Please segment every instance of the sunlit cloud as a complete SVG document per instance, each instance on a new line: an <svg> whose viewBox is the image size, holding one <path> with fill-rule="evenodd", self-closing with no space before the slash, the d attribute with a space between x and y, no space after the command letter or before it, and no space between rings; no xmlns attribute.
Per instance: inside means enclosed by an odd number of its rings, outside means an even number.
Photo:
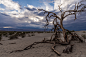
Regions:
<svg viewBox="0 0 86 57"><path fill-rule="evenodd" d="M9 10L16 10L20 11L20 5L18 3L14 2L11 0L0 0L0 4L4 4L2 5L7 6L5 7Z"/></svg>
<svg viewBox="0 0 86 57"><path fill-rule="evenodd" d="M4 10L2 11L6 10L4 8L0 8L0 10Z"/></svg>
<svg viewBox="0 0 86 57"><path fill-rule="evenodd" d="M29 5L27 4L28 7L32 9L33 8L35 7L33 5Z"/></svg>
<svg viewBox="0 0 86 57"><path fill-rule="evenodd" d="M14 28L9 26L7 27L2 27L5 28Z"/></svg>
<svg viewBox="0 0 86 57"><path fill-rule="evenodd" d="M80 2L81 0L72 0L70 1L70 0L54 0L54 9L57 9L58 10L58 5L61 5L62 10L69 10L69 9L73 9L71 7L74 7L75 6L75 3L77 3ZM61 5L62 4L62 5Z"/></svg>

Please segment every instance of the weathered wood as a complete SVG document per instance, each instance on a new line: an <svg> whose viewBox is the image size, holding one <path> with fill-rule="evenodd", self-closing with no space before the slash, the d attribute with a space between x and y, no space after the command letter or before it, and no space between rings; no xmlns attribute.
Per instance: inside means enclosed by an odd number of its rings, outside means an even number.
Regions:
<svg viewBox="0 0 86 57"><path fill-rule="evenodd" d="M73 46L75 45L68 45L63 51L63 53L67 53L68 54L73 51Z"/></svg>
<svg viewBox="0 0 86 57"><path fill-rule="evenodd" d="M41 43L47 43L54 44L52 47L52 49L56 54L60 56L61 54L57 51L55 49L56 46L55 41L46 40L44 39L43 41L39 42L35 42L32 44L26 47L22 50L15 50L9 53L17 52L21 52L25 50L27 50L33 48L33 44L34 45Z"/></svg>
<svg viewBox="0 0 86 57"><path fill-rule="evenodd" d="M21 52L25 50L15 50L10 52L10 53L17 52Z"/></svg>
<svg viewBox="0 0 86 57"><path fill-rule="evenodd" d="M75 32L75 36L79 39L80 42L84 42L83 41Z"/></svg>
<svg viewBox="0 0 86 57"><path fill-rule="evenodd" d="M67 30L70 35L71 33L72 38L71 40L74 39L76 40L77 38L80 42L84 42L83 41L76 33L72 33L68 30L66 29Z"/></svg>
<svg viewBox="0 0 86 57"><path fill-rule="evenodd" d="M52 49L57 55L61 56L61 54L57 51L55 50L56 44L54 43L53 47L52 45Z"/></svg>
<svg viewBox="0 0 86 57"><path fill-rule="evenodd" d="M27 50L33 47L33 45L35 45L41 43L48 43L53 44L53 41L47 40L46 41L44 37L44 40L40 42L34 42L34 43L30 45L23 49L26 50Z"/></svg>

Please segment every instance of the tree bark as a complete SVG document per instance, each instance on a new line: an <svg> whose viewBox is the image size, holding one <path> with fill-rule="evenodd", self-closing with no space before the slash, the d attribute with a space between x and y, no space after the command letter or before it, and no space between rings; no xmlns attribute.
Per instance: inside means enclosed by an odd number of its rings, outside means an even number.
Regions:
<svg viewBox="0 0 86 57"><path fill-rule="evenodd" d="M65 42L67 42L68 39L67 38L66 31L63 26L63 20L60 20L61 28L63 32L61 33L63 33L64 41Z"/></svg>

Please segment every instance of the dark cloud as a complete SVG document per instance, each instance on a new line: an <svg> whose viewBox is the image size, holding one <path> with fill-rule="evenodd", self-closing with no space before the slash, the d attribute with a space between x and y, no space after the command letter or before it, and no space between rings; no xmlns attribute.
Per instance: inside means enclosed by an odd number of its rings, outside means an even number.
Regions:
<svg viewBox="0 0 86 57"><path fill-rule="evenodd" d="M26 9L30 11L34 11L38 9L35 8L32 8L32 9L28 7L25 7Z"/></svg>
<svg viewBox="0 0 86 57"><path fill-rule="evenodd" d="M39 16L44 16L49 13L46 12L45 14L44 11L39 11L41 12L35 12L33 13ZM54 13L57 14L61 12L58 12L55 10L51 11L49 11ZM50 15L52 15L51 13Z"/></svg>
<svg viewBox="0 0 86 57"><path fill-rule="evenodd" d="M10 16L4 13L0 13L5 16Z"/></svg>
<svg viewBox="0 0 86 57"><path fill-rule="evenodd" d="M74 21L74 19L72 18L68 18L71 20L65 21L64 22L64 26L66 29L73 30L79 30L77 31L82 30L86 30L86 13L84 13L82 14L76 17L78 18ZM65 23L66 23L66 24L65 25Z"/></svg>
<svg viewBox="0 0 86 57"><path fill-rule="evenodd" d="M16 14L11 14L14 15L18 15Z"/></svg>
<svg viewBox="0 0 86 57"><path fill-rule="evenodd" d="M27 18L29 17L24 17Z"/></svg>
<svg viewBox="0 0 86 57"><path fill-rule="evenodd" d="M35 12L33 13L39 16L44 16L44 12L39 12L41 13Z"/></svg>
<svg viewBox="0 0 86 57"><path fill-rule="evenodd" d="M42 25L43 26L42 22L31 22L30 24L38 25Z"/></svg>
<svg viewBox="0 0 86 57"><path fill-rule="evenodd" d="M14 18L11 18L11 16L5 16L5 14L0 13L0 21L1 19L0 23L0 27L10 27L8 26L12 27L16 27L17 23L16 23Z"/></svg>

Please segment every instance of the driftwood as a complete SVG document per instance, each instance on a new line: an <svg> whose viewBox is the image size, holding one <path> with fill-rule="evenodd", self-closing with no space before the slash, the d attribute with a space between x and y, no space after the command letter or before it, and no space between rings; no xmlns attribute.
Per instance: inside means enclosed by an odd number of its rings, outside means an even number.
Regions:
<svg viewBox="0 0 86 57"><path fill-rule="evenodd" d="M61 56L61 54L57 51L55 50L56 44L54 43L53 47L52 45L52 49L57 55Z"/></svg>
<svg viewBox="0 0 86 57"><path fill-rule="evenodd" d="M17 52L21 52L25 50L15 50L10 52L10 53Z"/></svg>
<svg viewBox="0 0 86 57"><path fill-rule="evenodd" d="M50 42L45 41L47 42L35 42L32 44L23 49L23 50L27 50L33 48L33 45L36 45L40 43L49 43L54 44Z"/></svg>
<svg viewBox="0 0 86 57"><path fill-rule="evenodd" d="M81 42L83 42L83 41L75 32L73 36L77 38L79 38L77 39Z"/></svg>
<svg viewBox="0 0 86 57"><path fill-rule="evenodd" d="M59 42L52 40L45 40L45 37L44 40L40 42L35 42L32 44L28 46L21 50L15 50L9 53L18 52L20 52L31 49L32 48L34 48L33 45L36 45L40 43L47 43L52 44L54 45L50 48L59 56L61 56L61 54L56 50L55 49L56 45L59 44L64 45L68 45L64 50L63 49L63 53L68 53L72 52L73 48L73 45L69 45L70 43L64 42Z"/></svg>
<svg viewBox="0 0 86 57"><path fill-rule="evenodd" d="M71 33L69 30L65 29L69 32L68 33L72 35L72 39L70 40L77 40L77 38L80 42L84 42L83 41L76 33Z"/></svg>
<svg viewBox="0 0 86 57"><path fill-rule="evenodd" d="M54 41L49 40L45 40L45 37L44 40L40 42L35 42L32 44L26 47L22 50L15 50L9 53L17 52L21 52L25 50L27 50L35 47L32 46L35 45L36 45L40 43L46 43L55 44L51 47L52 49L56 54L60 56L61 54L57 51L55 49L56 45Z"/></svg>
<svg viewBox="0 0 86 57"><path fill-rule="evenodd" d="M68 54L73 51L73 46L75 45L70 45L66 46L66 47L63 51L63 53L67 53Z"/></svg>

